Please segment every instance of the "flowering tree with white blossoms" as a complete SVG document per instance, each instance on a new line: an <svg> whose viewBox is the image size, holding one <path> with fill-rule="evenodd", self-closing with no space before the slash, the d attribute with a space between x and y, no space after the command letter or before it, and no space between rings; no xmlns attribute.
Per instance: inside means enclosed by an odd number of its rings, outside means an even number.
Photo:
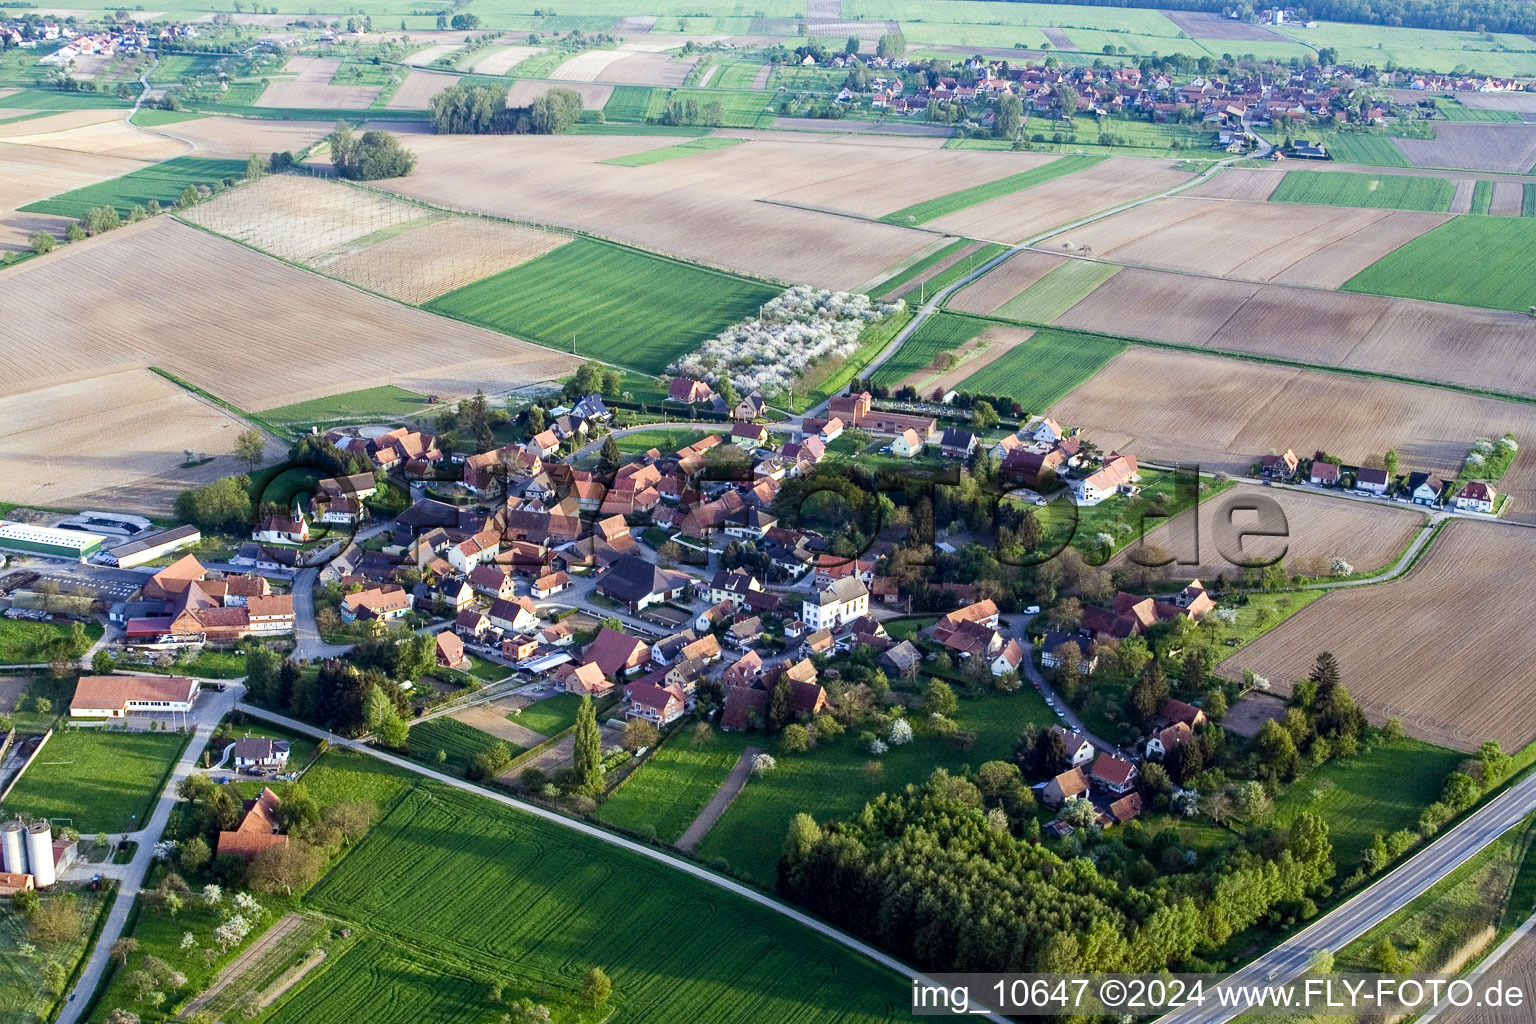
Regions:
<svg viewBox="0 0 1536 1024"><path fill-rule="evenodd" d="M669 367L669 372L717 382L726 376L742 393L757 390L768 396L786 394L806 368L824 359L848 356L857 349L857 340L864 327L905 308L904 302L878 304L864 294L795 286L762 306L761 316L730 327Z"/></svg>

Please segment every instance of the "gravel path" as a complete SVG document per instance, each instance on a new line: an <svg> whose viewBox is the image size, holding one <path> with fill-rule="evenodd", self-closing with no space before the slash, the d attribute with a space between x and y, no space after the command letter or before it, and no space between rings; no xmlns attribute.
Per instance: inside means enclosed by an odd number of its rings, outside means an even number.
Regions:
<svg viewBox="0 0 1536 1024"><path fill-rule="evenodd" d="M761 751L754 747L748 747L743 752L731 772L709 802L676 843L677 848L685 852L692 852L731 805L744 787L750 776L753 760Z"/></svg>

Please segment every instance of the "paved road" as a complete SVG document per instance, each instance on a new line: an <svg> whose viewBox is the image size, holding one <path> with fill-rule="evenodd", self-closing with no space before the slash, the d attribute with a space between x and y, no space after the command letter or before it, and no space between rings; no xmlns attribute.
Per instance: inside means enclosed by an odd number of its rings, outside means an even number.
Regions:
<svg viewBox="0 0 1536 1024"><path fill-rule="evenodd" d="M226 684L222 693L205 690L194 710L195 732L181 758L176 764L143 829L127 834L138 843L133 859L121 870L101 871L119 878L121 883L104 927L76 984L57 1019L57 1024L76 1024L109 964L111 946L122 934L132 907L151 865L155 845L163 834L176 798L177 785L193 771L216 726L235 706L244 689L243 684Z"/></svg>
<svg viewBox="0 0 1536 1024"><path fill-rule="evenodd" d="M518 811L581 833L589 838L657 862L724 890L804 926L907 978L931 983L931 979L891 956L790 905L752 888L716 874L695 863L669 854L657 848L629 840L589 824L481 787L376 749L365 744L241 702L237 708L253 716L274 722L294 732L328 740L332 746L350 748L454 788L491 800ZM1006 1018L995 1014L977 1013L973 1015L1000 1024L1009 1024Z"/></svg>
<svg viewBox="0 0 1536 1024"><path fill-rule="evenodd" d="M338 656L349 650L351 645L332 644L323 640L316 624L314 598L314 590L319 571L313 568L299 570L294 577L292 591L295 613L295 644L294 655L299 661Z"/></svg>
<svg viewBox="0 0 1536 1024"><path fill-rule="evenodd" d="M1274 984L1289 982L1304 972L1313 951L1325 948L1336 952L1403 907L1501 835L1517 825L1536 807L1536 773L1509 788L1404 864L1326 916L1234 974L1226 985L1261 985L1272 972ZM1186 1008L1159 1018L1159 1024L1221 1024L1239 1015L1240 1009L1209 1005Z"/></svg>
<svg viewBox="0 0 1536 1024"><path fill-rule="evenodd" d="M1031 646L1027 633L1029 623L1033 621L1033 615L1013 631L1019 642L1027 652L1023 663L1026 678L1046 698L1055 702L1057 714L1066 727L1080 734L1099 750L1121 756L1121 751L1116 745L1094 734L1086 729L1080 716L1057 693L1035 663L1030 651Z"/></svg>

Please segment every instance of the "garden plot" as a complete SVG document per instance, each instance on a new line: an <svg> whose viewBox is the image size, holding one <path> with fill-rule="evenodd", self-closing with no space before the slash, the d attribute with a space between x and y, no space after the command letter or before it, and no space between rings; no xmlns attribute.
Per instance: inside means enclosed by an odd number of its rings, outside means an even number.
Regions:
<svg viewBox="0 0 1536 1024"><path fill-rule="evenodd" d="M503 76L523 61L538 54L545 52L545 47L514 45L493 48L471 66L471 70L476 74L494 76Z"/></svg>
<svg viewBox="0 0 1536 1024"><path fill-rule="evenodd" d="M74 244L44 259L26 262L0 277L0 303L12 313L0 327L0 358L9 368L0 392L14 394L75 379L86 366L96 375L157 365L245 409L262 409L389 383L422 393L455 394L502 390L564 376L577 364L573 358L382 299L291 266L204 231L163 217ZM133 267L134 288L123 288L124 267ZM316 344L320 322L321 310L326 344ZM90 319L75 314L82 307L95 311ZM57 340L40 347L39 337Z"/></svg>
<svg viewBox="0 0 1536 1024"><path fill-rule="evenodd" d="M1129 450L1157 462L1198 462L1205 469L1242 473L1266 453L1289 448L1306 453L1324 449L1353 464L1395 449L1403 471L1430 471L1454 478L1473 438L1499 436L1512 429L1518 437L1536 436L1536 408L1427 387L1133 345L1051 408L1057 420L1082 426L1102 449ZM1512 518L1536 522L1536 453L1522 452L1498 488L1516 498Z"/></svg>
<svg viewBox="0 0 1536 1024"><path fill-rule="evenodd" d="M1500 123L1436 122L1436 139L1394 139L1393 143L1413 166L1420 167L1439 167L1527 173L1536 162L1536 126L1517 123Z"/></svg>
<svg viewBox="0 0 1536 1024"><path fill-rule="evenodd" d="M888 213L1050 163L1056 157L1046 154L1023 154L954 150L931 150L929 141L923 140L923 149L906 153L886 152L887 167L882 173L872 173L864 154L869 144L860 145L858 152L842 156L826 150L817 150L815 158L823 173L815 180L773 193L767 197L776 201L878 218Z"/></svg>
<svg viewBox="0 0 1536 1024"><path fill-rule="evenodd" d="M245 470L233 455L235 438L249 425L148 370L122 370L0 398L0 472L8 500L67 507L100 504L152 514L168 514L179 490ZM213 460L194 467L183 467L189 449ZM102 454L102 438L111 438L111 456ZM282 450L271 444L268 458L280 458Z"/></svg>
<svg viewBox="0 0 1536 1024"><path fill-rule="evenodd" d="M947 367L931 366L915 371L901 381L899 385L912 385L923 395L941 394L957 388L965 380L1001 358L1016 346L1030 339L1035 334L1032 330L1003 327L990 327L954 351Z"/></svg>
<svg viewBox="0 0 1536 1024"><path fill-rule="evenodd" d="M390 109L427 109L430 105L432 98L458 81L459 76L448 74L417 70L412 70L385 105Z"/></svg>
<svg viewBox="0 0 1536 1024"><path fill-rule="evenodd" d="M1225 202L1171 196L1050 239L1046 246L1071 243L1099 258L1130 265L1263 281L1276 281L1335 289L1377 259L1448 219L1442 214L1362 209L1341 209L1241 201Z"/></svg>
<svg viewBox="0 0 1536 1024"><path fill-rule="evenodd" d="M1248 537L1241 543L1241 557L1256 559L1283 558L1289 570L1319 576L1331 575L1334 558L1342 559L1356 572L1371 572L1385 568L1403 551L1425 522L1423 513L1387 503L1367 503L1293 490L1264 488L1261 495L1276 502L1286 516L1287 537ZM1185 511L1174 520L1147 530L1146 543L1182 561L1166 567L1162 574L1168 579L1212 578L1216 575L1237 576L1242 570L1225 559L1217 548L1217 526L1229 524L1240 530L1254 526L1258 517L1253 513L1232 511L1252 506L1252 499L1260 495L1259 487L1243 485L1202 501L1198 509ZM1104 567L1109 570L1133 566L1130 557L1136 547L1133 543L1114 555ZM1185 565L1195 556L1188 530L1198 510L1199 560Z"/></svg>
<svg viewBox="0 0 1536 1024"><path fill-rule="evenodd" d="M1172 161L1114 157L1075 173L1011 195L991 200L927 223L927 227L949 233L1015 243L1037 233L1150 194L1160 192L1189 180L1193 172L1178 169Z"/></svg>
<svg viewBox="0 0 1536 1024"><path fill-rule="evenodd" d="M854 289L932 243L933 234L757 202L759 198L825 178L827 160L851 170L863 165L871 176L884 172L892 150L879 146L840 145L816 151L826 161L805 160L804 143L754 141L689 159L638 167L605 165L601 161L635 152L656 141L650 136L503 136L499 137L421 136L410 140L419 162L413 175L389 182L387 188L427 201L590 231L693 261L769 279L839 289Z"/></svg>
<svg viewBox="0 0 1536 1024"><path fill-rule="evenodd" d="M1218 672L1232 679L1248 668L1269 679L1280 692L1289 694L1292 680L1304 677L1319 651L1331 651L1338 660L1344 684L1375 725L1397 716L1411 736L1468 751L1491 738L1512 752L1536 740L1536 704L1529 700L1526 683L1536 674L1536 645L1510 643L1510 637L1522 635L1536 609L1536 592L1521 573L1507 571L1536 557L1536 533L1493 523L1460 521L1449 524L1409 575L1390 583L1329 593L1221 663Z"/></svg>

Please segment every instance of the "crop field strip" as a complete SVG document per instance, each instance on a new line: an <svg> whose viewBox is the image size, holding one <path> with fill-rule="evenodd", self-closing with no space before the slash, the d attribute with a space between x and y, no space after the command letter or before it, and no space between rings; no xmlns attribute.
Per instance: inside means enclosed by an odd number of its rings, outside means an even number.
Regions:
<svg viewBox="0 0 1536 1024"><path fill-rule="evenodd" d="M462 776L471 761L480 753L503 741L447 716L441 716L414 725L409 729L407 755L411 759L453 774ZM515 745L507 744L513 755L519 752ZM447 756L441 763L436 759L440 751Z"/></svg>
<svg viewBox="0 0 1536 1024"><path fill-rule="evenodd" d="M1123 342L1050 330L1036 330L1030 338L1015 345L1004 354L961 381L958 390L978 394L1009 395L1029 412L1043 412L1096 373L1127 346Z"/></svg>
<svg viewBox="0 0 1536 1024"><path fill-rule="evenodd" d="M1270 202L1410 210L1425 212L1447 212L1454 194L1454 187L1448 179L1390 175L1374 175L1343 172L1311 171L1289 171L1269 198Z"/></svg>
<svg viewBox="0 0 1536 1024"><path fill-rule="evenodd" d="M1536 222L1524 218L1458 217L1406 244L1361 271L1343 285L1345 290L1523 312L1536 302L1536 278L1528 272L1536 253ZM1524 192L1528 214L1536 212L1536 187L1526 183ZM1481 258L1476 254L1497 254L1497 258Z"/></svg>
<svg viewBox="0 0 1536 1024"><path fill-rule="evenodd" d="M974 186L895 211L880 218L883 222L900 225L918 225L1070 175L1086 169L1100 162L1104 158L1067 156L1058 158L1039 167L990 182Z"/></svg>
<svg viewBox="0 0 1536 1024"><path fill-rule="evenodd" d="M1475 183L1470 206L1470 213L1485 215L1491 212L1494 185L1492 181L1480 180Z"/></svg>
<svg viewBox="0 0 1536 1024"><path fill-rule="evenodd" d="M904 997L904 982L786 920L652 862L475 796L423 782L410 792L308 896L308 903L345 918L369 922L371 931L353 951L322 967L277 1010L273 1021L344 1021L362 1014L382 1024L428 1019L448 1024L481 1020L496 1011L486 997L491 980L505 983L508 999L525 995L573 1002L580 977L590 965L601 964L610 975L627 1021L826 1020L819 1007L838 1007L837 1019L853 1024L886 1020ZM664 963L710 963L681 987ZM486 914L486 906L518 906L516 915ZM457 880L449 890L429 883L434 877Z"/></svg>
<svg viewBox="0 0 1536 1024"><path fill-rule="evenodd" d="M1290 680L1303 677L1317 650L1333 651L1352 696L1376 724L1391 716L1400 718L1409 735L1468 751L1489 738L1514 751L1536 739L1536 710L1519 683L1536 673L1536 647L1507 643L1531 616L1536 595L1520 576L1499 569L1524 564L1536 553L1536 534L1495 523L1456 521L1449 524L1408 576L1388 583L1330 593L1223 662L1218 671L1232 679L1247 667L1274 681L1281 692L1290 692ZM1482 667L1474 673L1457 669L1469 663ZM1454 618L1445 617L1447 607L1459 610ZM1379 638L1390 635L1395 640L1383 646Z"/></svg>
<svg viewBox="0 0 1536 1024"><path fill-rule="evenodd" d="M945 260L951 259L969 247L979 244L969 239L941 239L935 243L932 251L909 263L896 272L864 290L873 297L878 298L895 293L910 281L914 281L931 268Z"/></svg>
<svg viewBox="0 0 1536 1024"><path fill-rule="evenodd" d="M746 141L741 139L706 137L687 142L620 157L608 159L604 163L621 166L640 167L722 149L741 144Z"/></svg>
<svg viewBox="0 0 1536 1024"><path fill-rule="evenodd" d="M1264 453L1289 447L1305 452L1327 450L1354 464L1396 449L1403 471L1428 471L1454 478L1473 438L1513 432L1519 437L1536 434L1536 406L1467 395L1443 389L1134 344L1049 410L1059 421L1080 424L1103 449L1129 449L1153 461L1198 463L1207 470L1242 474ZM1536 453L1522 451L1498 488L1513 497L1513 520L1536 523Z"/></svg>
<svg viewBox="0 0 1536 1024"><path fill-rule="evenodd" d="M946 312L938 312L926 319L889 359L873 374L872 383L884 386L893 386L912 374L932 364L935 357L942 352L953 352L990 325L987 321Z"/></svg>
<svg viewBox="0 0 1536 1024"><path fill-rule="evenodd" d="M992 311L992 317L1049 325L1111 278L1123 268L1118 265L1087 260L1070 260L1052 270L1025 290Z"/></svg>
<svg viewBox="0 0 1536 1024"><path fill-rule="evenodd" d="M79 218L90 208L98 206L114 206L124 217L133 205L146 205L152 200L164 207L173 206L183 191L190 185L206 185L229 177L244 177L245 161L211 159L202 157L178 157L107 181L77 189L23 207L21 211Z"/></svg>

